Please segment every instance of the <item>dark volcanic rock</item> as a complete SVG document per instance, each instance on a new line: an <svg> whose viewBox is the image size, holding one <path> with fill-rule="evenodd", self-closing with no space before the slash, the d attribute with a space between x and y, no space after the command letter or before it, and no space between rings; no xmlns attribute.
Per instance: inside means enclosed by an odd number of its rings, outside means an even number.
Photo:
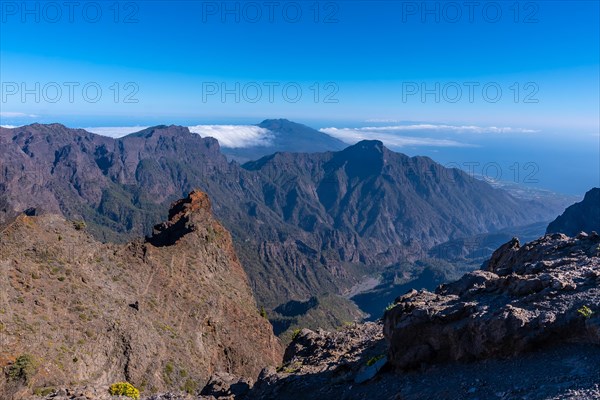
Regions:
<svg viewBox="0 0 600 400"><path fill-rule="evenodd" d="M216 398L233 397L237 399L241 399L245 397L253 386L253 380L251 379L239 377L228 373L216 373L210 377L208 382L201 392L201 396L212 396Z"/></svg>
<svg viewBox="0 0 600 400"><path fill-rule="evenodd" d="M386 345L383 339L381 323L366 323L349 326L337 332L329 332L322 330L313 331L308 329L301 330L286 349L283 366L277 370L268 367L262 371L255 385L249 394L249 399L305 399L350 398L357 377L374 376L384 363ZM370 375L372 369L374 374Z"/></svg>
<svg viewBox="0 0 600 400"><path fill-rule="evenodd" d="M191 218L198 213L211 213L210 201L205 193L197 191L192 191L187 198L179 200L173 203L169 211L169 220L160 224L155 225L153 235L146 240L156 246L166 246L175 244L179 239L195 229Z"/></svg>
<svg viewBox="0 0 600 400"><path fill-rule="evenodd" d="M547 344L574 341L598 343L598 330L600 291L600 236L582 234L573 239L561 234L548 235L522 246L514 239L497 250L483 270L472 272L453 283L440 286L434 293L413 291L396 299L396 305L384 315L384 334L390 344L389 357L391 363L400 368L413 368L425 363L471 360L518 354ZM584 316L581 311L585 305L591 310L591 315Z"/></svg>
<svg viewBox="0 0 600 400"><path fill-rule="evenodd" d="M570 236L574 236L583 231L589 233L593 231L600 232L600 188L594 188L587 192L584 198L581 202L574 204L566 209L563 214L558 217L548 225L547 233L563 233Z"/></svg>

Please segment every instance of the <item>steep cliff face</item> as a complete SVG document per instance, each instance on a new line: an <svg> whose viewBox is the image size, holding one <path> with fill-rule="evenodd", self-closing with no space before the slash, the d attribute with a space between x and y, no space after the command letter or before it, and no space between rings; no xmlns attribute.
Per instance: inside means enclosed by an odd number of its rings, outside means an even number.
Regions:
<svg viewBox="0 0 600 400"><path fill-rule="evenodd" d="M548 235L522 246L516 238L497 249L484 269L467 274L455 282L441 286L433 293L426 291L413 291L398 298L395 305L384 315L384 333L390 344L389 357L392 364L399 368L414 368L424 363L472 360L520 354L548 344L558 345L574 341L600 345L600 311L598 305L600 298L600 236L595 233L588 235L583 233L575 238L560 234Z"/></svg>
<svg viewBox="0 0 600 400"><path fill-rule="evenodd" d="M20 398L33 389L54 386L88 385L102 387L126 379L146 392L202 388L212 373L222 371L254 378L265 365L278 365L282 355L281 344L273 335L271 325L260 314L248 283L248 279L235 254L230 235L212 215L208 198L203 192L192 192L187 199L176 202L171 209L168 221L157 226L154 236L122 245L100 243L87 234L81 223L68 221L56 215L20 216L0 230L0 367L9 372L27 355L31 361L31 369L15 376L8 373L0 378L0 393Z"/></svg>
<svg viewBox="0 0 600 400"><path fill-rule="evenodd" d="M571 236L575 236L580 232L591 232L593 231L600 232L600 188L593 188L585 194L584 199L580 202L574 204L567 208L562 215L561 215L548 225L547 233L563 233Z"/></svg>

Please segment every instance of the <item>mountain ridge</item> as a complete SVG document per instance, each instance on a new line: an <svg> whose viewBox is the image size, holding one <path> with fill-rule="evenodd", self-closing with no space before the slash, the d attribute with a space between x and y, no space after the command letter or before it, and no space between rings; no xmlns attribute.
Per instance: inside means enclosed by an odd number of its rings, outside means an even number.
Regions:
<svg viewBox="0 0 600 400"><path fill-rule="evenodd" d="M174 229L161 231L146 240L138 239L125 244L101 244L88 234L82 221L66 221L62 216L51 214L29 216L21 214L0 229L0 265L2 269L0 280L0 341L0 369L7 371L21 356L31 360L26 375L0 380L0 394L17 398L29 398L23 391L39 388L82 384L107 387L113 383L126 380L147 391L194 390L208 380L213 371L230 372L254 379L265 365L277 365L283 351L267 320L261 315L248 283L248 278L235 253L230 235L212 215L208 199L204 193L193 191L188 197L173 204L167 226ZM156 240L166 231L172 240ZM185 226L184 232L176 229Z"/></svg>
<svg viewBox="0 0 600 400"><path fill-rule="evenodd" d="M370 275L377 274L385 268L403 268L403 262L417 259L432 246L459 237L552 218L558 213L533 200L519 200L455 169L447 169L425 157L410 157L389 150L378 141L364 141L338 152L310 153L278 153L244 165L227 161L217 140L200 136L176 125L152 127L118 140L60 126L31 125L13 129L0 128L0 140L6 151L2 153L3 172L0 176L0 219L33 207L39 212L61 213L72 219L86 220L90 231L99 239L124 241L131 237L150 234L155 221L167 219L167 205L198 187L210 194L215 214L232 234L237 253L248 273L252 287L260 304L272 310L290 301L305 301L315 295L340 294ZM331 316L327 318L342 323L341 317Z"/></svg>

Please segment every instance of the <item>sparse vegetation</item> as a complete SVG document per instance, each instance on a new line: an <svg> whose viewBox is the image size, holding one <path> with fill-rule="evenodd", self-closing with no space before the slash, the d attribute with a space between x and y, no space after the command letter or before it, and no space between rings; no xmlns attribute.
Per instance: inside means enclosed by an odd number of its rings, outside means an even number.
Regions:
<svg viewBox="0 0 600 400"><path fill-rule="evenodd" d="M165 383L170 384L172 383L172 376L171 376L174 370L174 366L172 362L167 362L164 368L164 379Z"/></svg>
<svg viewBox="0 0 600 400"><path fill-rule="evenodd" d="M261 306L260 310L260 314L262 318L268 319L268 317L265 309L264 306Z"/></svg>
<svg viewBox="0 0 600 400"><path fill-rule="evenodd" d="M140 396L140 391L131 384L127 382L119 382L110 386L109 391L111 395L116 396L124 396L129 397L135 400L139 400Z"/></svg>
<svg viewBox="0 0 600 400"><path fill-rule="evenodd" d="M380 360L384 358L385 356L384 354L380 354L382 355L375 356L369 359L366 364L368 365L366 366L371 366L378 362Z"/></svg>
<svg viewBox="0 0 600 400"><path fill-rule="evenodd" d="M301 366L303 364L297 361L293 363L286 366L282 366L278 368L278 372L282 372L284 373L291 374L299 371Z"/></svg>
<svg viewBox="0 0 600 400"><path fill-rule="evenodd" d="M74 220L76 221L72 221L73 225L73 227L77 230L81 230L85 229L87 225L86 225L85 221L81 220Z"/></svg>
<svg viewBox="0 0 600 400"><path fill-rule="evenodd" d="M33 392L36 396L45 397L54 392L55 389L52 387L40 387L34 389Z"/></svg>
<svg viewBox="0 0 600 400"><path fill-rule="evenodd" d="M582 308L578 309L578 313L579 313L587 319L589 319L594 313L589 307L584 305Z"/></svg>
<svg viewBox="0 0 600 400"><path fill-rule="evenodd" d="M299 328L292 330L292 334L291 337L292 341L296 339L300 333L301 331L301 329Z"/></svg>
<svg viewBox="0 0 600 400"><path fill-rule="evenodd" d="M192 395L196 393L198 387L198 383L190 378L189 380L188 378L182 388L182 390L186 392L187 393Z"/></svg>
<svg viewBox="0 0 600 400"><path fill-rule="evenodd" d="M13 364L8 367L7 373L9 380L14 381L22 380L27 383L35 373L37 368L37 365L32 355L27 354L23 354L16 359Z"/></svg>
<svg viewBox="0 0 600 400"><path fill-rule="evenodd" d="M393 303L393 302L389 304L388 305L385 309L386 312L394 308L397 304L398 303Z"/></svg>

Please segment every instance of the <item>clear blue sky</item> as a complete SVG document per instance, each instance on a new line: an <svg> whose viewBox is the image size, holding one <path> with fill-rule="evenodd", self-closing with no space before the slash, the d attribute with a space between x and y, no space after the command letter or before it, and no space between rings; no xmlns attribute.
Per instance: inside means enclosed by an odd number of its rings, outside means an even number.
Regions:
<svg viewBox="0 0 600 400"><path fill-rule="evenodd" d="M285 117L318 127L355 127L378 123L392 125L399 121L509 127L537 130L564 142L575 136L586 147L597 144L600 102L600 10L598 1L481 1L471 9L466 2L346 1L213 2L191 1L82 1L70 7L62 2L0 2L0 75L2 86L0 123L7 125L58 121L73 126L148 125L163 123L193 124L210 123L255 123L265 118ZM223 99L222 87L231 90ZM422 98L424 88L432 91Z"/></svg>
<svg viewBox="0 0 600 400"><path fill-rule="evenodd" d="M545 125L596 129L598 124L599 14L598 1L519 2L518 13L513 2L482 2L471 10L458 1L459 9L445 6L447 2L428 2L427 7L435 12L423 15L422 2L382 1L280 2L278 7L267 2L129 1L83 2L72 8L47 6L46 2L2 2L1 45L1 76L5 91L14 91L6 82L25 83L31 90L40 81L40 93L49 82L61 84L63 95L57 103L47 102L56 98L55 88L48 86L38 104L32 94L23 101L18 92L1 99L4 113L27 113L42 117L87 116L99 123L109 123L126 117L139 124L154 118L163 120L248 118L254 120L270 116L330 120L390 119L480 123L539 127ZM449 82L457 82L464 90L459 102L436 101L432 93L423 102L419 93L403 98L403 85L415 83L434 89L437 81L441 92ZM232 93L223 102L219 93L203 97L203 90L213 83L234 89L239 82L240 103ZM96 81L104 91L99 103L88 103L82 96L82 86ZM484 100L481 87L488 83L498 83L504 92L496 104ZM296 82L303 91L300 101L292 103L283 98L283 85ZM473 103L469 101L465 82L478 82ZM78 82L71 104L65 82ZM278 82L271 104L265 82ZM135 92L138 104L124 103L125 95ZM526 95L534 92L539 103L522 103ZM247 102L257 97L254 83L264 90L256 103ZM325 97L333 92L339 103L324 103ZM453 99L456 95L451 84L445 97ZM515 81L520 87L519 101L515 102ZM121 87L116 104L115 97L115 81ZM315 81L321 92L315 101ZM289 100L295 96L295 87L290 87ZM221 14L227 9L235 10L237 5L239 12ZM99 3L102 16L96 18ZM529 81L537 85L524 88ZM92 99L95 88L89 88Z"/></svg>

